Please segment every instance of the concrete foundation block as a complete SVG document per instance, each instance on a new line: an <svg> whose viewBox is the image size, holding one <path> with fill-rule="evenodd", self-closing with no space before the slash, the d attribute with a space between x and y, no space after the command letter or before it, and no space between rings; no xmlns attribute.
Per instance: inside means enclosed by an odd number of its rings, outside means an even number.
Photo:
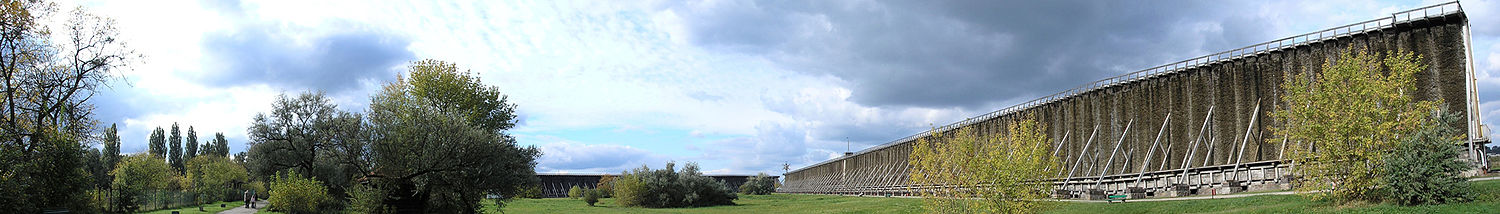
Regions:
<svg viewBox="0 0 1500 214"><path fill-rule="evenodd" d="M1255 184L1249 185L1246 191L1272 191L1287 190L1291 189L1290 183L1265 183L1263 184Z"/></svg>
<svg viewBox="0 0 1500 214"><path fill-rule="evenodd" d="M1097 189L1089 189L1085 191L1084 190L1084 194L1080 195L1080 199L1087 200L1103 200L1108 196L1104 191Z"/></svg>

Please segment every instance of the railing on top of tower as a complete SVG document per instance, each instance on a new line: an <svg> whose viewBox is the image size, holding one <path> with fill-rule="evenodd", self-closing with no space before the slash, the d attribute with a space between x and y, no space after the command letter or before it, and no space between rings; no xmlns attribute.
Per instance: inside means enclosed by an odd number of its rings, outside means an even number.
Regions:
<svg viewBox="0 0 1500 214"><path fill-rule="evenodd" d="M856 152L856 155L880 149L927 136L935 132L939 133L1028 109L1099 89L1186 70L1201 66L1284 49L1392 27L1397 24L1462 13L1462 8L1458 1L1453 1L1394 13L1390 16L1299 35L1261 43L1145 69L1087 83L1074 88L1038 98L1002 109L915 134ZM854 156L847 155L813 164L787 173L793 173L812 167Z"/></svg>

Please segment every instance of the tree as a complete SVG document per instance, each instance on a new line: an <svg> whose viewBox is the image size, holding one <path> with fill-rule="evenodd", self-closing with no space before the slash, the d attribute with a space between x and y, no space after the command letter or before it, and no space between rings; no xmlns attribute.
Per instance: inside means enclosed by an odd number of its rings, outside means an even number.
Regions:
<svg viewBox="0 0 1500 214"><path fill-rule="evenodd" d="M1327 199L1338 203L1376 200L1381 195L1373 193L1380 187L1384 173L1383 160L1401 137L1422 127L1428 115L1438 109L1439 101L1414 101L1416 74L1428 68L1420 63L1420 57L1410 52L1394 53L1384 56L1348 47L1338 58L1325 61L1321 73L1308 71L1285 77L1282 85L1284 109L1271 113L1282 125L1272 127L1276 136L1282 137L1271 141L1287 142L1287 157L1296 163L1295 172L1303 179L1297 189L1313 199Z"/></svg>
<svg viewBox="0 0 1500 214"><path fill-rule="evenodd" d="M1461 149L1465 142L1463 136L1457 128L1447 124L1457 124L1461 122L1460 115L1439 113L1412 133L1403 136L1397 144L1396 149L1385 158L1384 192L1388 193L1386 199L1401 205L1428 205L1467 201L1471 199L1468 182L1460 173L1469 168L1469 164L1460 157L1462 153Z"/></svg>
<svg viewBox="0 0 1500 214"><path fill-rule="evenodd" d="M116 69L127 65L134 54L124 47L123 42L115 40L119 33L112 20L90 14L80 8L56 17L57 5L49 2L36 1L0 0L0 97L0 213L36 213L49 209L85 210L89 204L85 188L91 187L84 155L98 122L93 119L94 107L90 102L100 87L107 87L116 76ZM54 20L59 20L57 28L48 28Z"/></svg>
<svg viewBox="0 0 1500 214"><path fill-rule="evenodd" d="M919 139L909 159L912 167L909 177L912 186L945 186L949 187L915 189L924 199L924 208L932 212L953 213L1032 213L1042 208L1041 198L1052 189L1050 182L1045 182L1046 176L1054 174L1060 168L1055 157L1048 153L1051 149L1044 125L1037 122L1034 117L1028 115L1018 121L1008 124L1005 133L982 136L969 127L959 129L954 132Z"/></svg>
<svg viewBox="0 0 1500 214"><path fill-rule="evenodd" d="M608 174L604 174L601 178L596 184L595 189L601 192L600 197L607 198L612 197L613 193L613 187L614 181L616 177Z"/></svg>
<svg viewBox="0 0 1500 214"><path fill-rule="evenodd" d="M740 193L754 195L768 195L775 191L776 185L776 179L770 177L764 173L759 173L757 176L751 177L743 184L739 188Z"/></svg>
<svg viewBox="0 0 1500 214"><path fill-rule="evenodd" d="M317 180L329 186L329 191L336 196L343 196L345 188L349 186L353 177L367 174L369 167L365 154L365 139L362 133L362 115L339 110L321 93L303 93L294 98L281 94L273 104L271 112L257 114L248 130L250 141L247 157L237 159L244 160L252 175L259 179L265 179L280 172L293 171Z"/></svg>
<svg viewBox="0 0 1500 214"><path fill-rule="evenodd" d="M416 211L431 212L477 212L478 202L486 195L518 195L522 187L537 183L533 170L540 152L534 147L521 147L516 144L515 139L504 132L514 125L514 105L507 103L497 87L485 86L468 73L459 73L452 64L431 60L414 62L410 69L410 78L400 78L384 86L383 90L372 98L369 112L370 152L374 170L367 177L388 189L389 194L419 196L396 199L398 205L413 205L395 208L404 212ZM414 198L426 198L426 201L410 201ZM428 185L433 183L441 183L446 185Z"/></svg>
<svg viewBox="0 0 1500 214"><path fill-rule="evenodd" d="M185 145L186 147L184 155L185 160L190 160L197 156L199 151L197 137L196 133L193 126L189 126L187 133Z"/></svg>
<svg viewBox="0 0 1500 214"><path fill-rule="evenodd" d="M116 210L126 212L134 212L138 207L136 200L143 192L150 190L158 190L166 188L171 178L171 170L164 160L148 154L137 154L124 157L118 166L110 174L115 177L112 183L113 188L119 192L119 197L114 206Z"/></svg>
<svg viewBox="0 0 1500 214"><path fill-rule="evenodd" d="M111 124L110 128L105 130L104 138L103 161L106 172L115 168L121 159L120 152L120 138L118 134L118 130L115 124ZM110 177L105 180L114 180Z"/></svg>
<svg viewBox="0 0 1500 214"><path fill-rule="evenodd" d="M161 127L157 127L151 134L149 138L149 148L148 153L156 157L165 159L167 154L166 140L165 135L165 131Z"/></svg>
<svg viewBox="0 0 1500 214"><path fill-rule="evenodd" d="M231 189L229 185L237 183L244 183L248 181L248 172L244 167L231 161L227 157L219 156L199 156L188 161L186 165L187 171L186 175L191 182L191 190L199 195L204 200L199 203L206 202L236 199L239 194Z"/></svg>
<svg viewBox="0 0 1500 214"><path fill-rule="evenodd" d="M182 138L180 134L180 130L178 125L175 121L171 127L168 139L169 147L168 158L171 165L180 175L184 170L184 163L182 147Z"/></svg>
<svg viewBox="0 0 1500 214"><path fill-rule="evenodd" d="M215 133L214 145L215 149L213 155L222 156L228 157L229 153L229 149L228 142L222 132Z"/></svg>

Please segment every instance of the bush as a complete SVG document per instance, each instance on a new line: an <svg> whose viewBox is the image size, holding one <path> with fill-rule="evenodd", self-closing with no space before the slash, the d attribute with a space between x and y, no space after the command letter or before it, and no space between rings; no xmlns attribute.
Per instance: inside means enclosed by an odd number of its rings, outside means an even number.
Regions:
<svg viewBox="0 0 1500 214"><path fill-rule="evenodd" d="M576 185L571 187L567 194L567 196L571 199L577 199L582 196L584 190L578 186L577 187Z"/></svg>
<svg viewBox="0 0 1500 214"><path fill-rule="evenodd" d="M532 185L528 185L530 186L520 188L517 194L517 197L523 198L538 199L543 198L541 188L540 186Z"/></svg>
<svg viewBox="0 0 1500 214"><path fill-rule="evenodd" d="M677 207L695 207L721 205L732 205L737 196L734 191L721 181L701 175L696 164L690 163L680 172L675 171L671 162L664 169L652 170L645 166L624 174L615 182L615 195L617 204L623 206L636 206L652 208Z"/></svg>
<svg viewBox="0 0 1500 214"><path fill-rule="evenodd" d="M1396 149L1385 158L1385 191L1388 200L1401 205L1417 205L1440 204L1451 202L1461 202L1470 200L1466 180L1460 176L1461 172L1468 168L1468 164L1460 159L1461 136L1455 128L1445 124L1457 124L1458 115L1446 115L1427 123L1397 143Z"/></svg>
<svg viewBox="0 0 1500 214"><path fill-rule="evenodd" d="M600 191L600 198L607 198L612 197L613 193L613 186L615 178L616 177L606 174L596 183L596 188L593 189Z"/></svg>
<svg viewBox="0 0 1500 214"><path fill-rule="evenodd" d="M270 189L269 205L271 209L291 213L318 213L319 209L328 198L326 189L321 182L310 178L305 178L296 172L291 170L291 172L276 176L272 181Z"/></svg>
<svg viewBox="0 0 1500 214"><path fill-rule="evenodd" d="M599 189L590 189L585 191L584 190L583 196L582 196L584 200L588 205L592 207L593 206L598 202L603 192Z"/></svg>
<svg viewBox="0 0 1500 214"><path fill-rule="evenodd" d="M386 195L381 189L367 185L355 185L348 190L348 211L352 213L380 214L387 213L396 213L392 208L384 204L384 200Z"/></svg>
<svg viewBox="0 0 1500 214"><path fill-rule="evenodd" d="M743 184L739 187L740 193L744 194L759 195L767 195L775 191L777 180L768 176L766 173L759 173L757 176L749 178L746 183Z"/></svg>

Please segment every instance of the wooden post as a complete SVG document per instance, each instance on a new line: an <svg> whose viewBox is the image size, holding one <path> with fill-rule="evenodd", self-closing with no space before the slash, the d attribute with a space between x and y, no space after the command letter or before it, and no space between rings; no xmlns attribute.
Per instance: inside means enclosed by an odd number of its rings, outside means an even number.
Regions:
<svg viewBox="0 0 1500 214"><path fill-rule="evenodd" d="M1168 113L1163 123L1150 148L1151 149L1147 154L1139 172L1138 178L1134 181L1133 186L1139 186L1139 183L1143 178L1145 171L1149 166L1152 160L1152 157L1163 134L1169 123L1170 119L1171 113Z"/></svg>
<svg viewBox="0 0 1500 214"><path fill-rule="evenodd" d="M1197 146L1201 141L1204 136L1209 122L1210 122L1213 111L1215 107L1211 106L1200 129L1200 133L1199 133L1190 147L1190 153L1183 158L1187 159L1183 162L1182 172L1178 182L1184 183L1191 164L1192 159L1197 150Z"/></svg>
<svg viewBox="0 0 1500 214"><path fill-rule="evenodd" d="M1122 143L1123 145L1123 140L1127 137L1130 130L1131 125L1133 125L1133 119L1128 121L1127 125L1121 136L1117 142L1116 146L1112 149L1111 156L1105 164L1105 168L1101 170L1099 177L1096 181L1095 188L1097 188L1103 180L1103 178L1106 174L1114 159L1115 155L1118 151Z"/></svg>

